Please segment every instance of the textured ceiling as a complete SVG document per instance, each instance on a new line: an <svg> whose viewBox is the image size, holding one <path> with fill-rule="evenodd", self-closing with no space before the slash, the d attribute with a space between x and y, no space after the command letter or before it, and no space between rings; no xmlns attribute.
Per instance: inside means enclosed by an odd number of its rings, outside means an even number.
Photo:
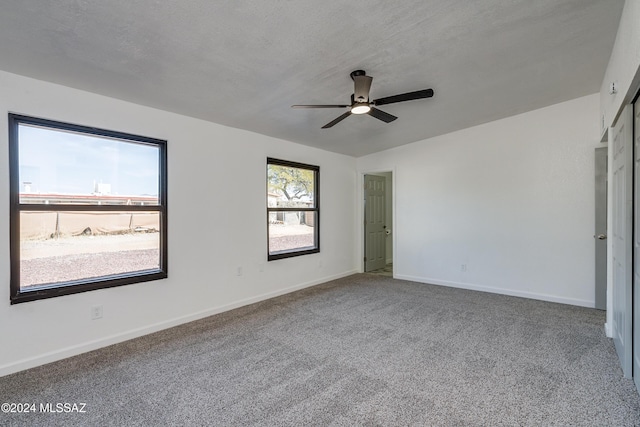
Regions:
<svg viewBox="0 0 640 427"><path fill-rule="evenodd" d="M487 0L339 1L335 0L255 1L70 0L3 0L0 9L0 69L304 144L354 156L360 156L586 95L598 92L612 48L624 0ZM361 68L374 78L370 97L376 98L427 88L435 89L434 98L384 106L383 110L400 117L387 125L369 116L352 116L328 130L320 127L341 114L341 110L292 110L291 104L347 104L353 88L349 72Z"/></svg>

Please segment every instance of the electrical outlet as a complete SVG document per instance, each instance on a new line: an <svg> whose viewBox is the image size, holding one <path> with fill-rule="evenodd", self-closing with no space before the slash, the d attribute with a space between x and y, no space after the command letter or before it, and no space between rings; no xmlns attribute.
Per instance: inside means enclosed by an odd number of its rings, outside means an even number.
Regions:
<svg viewBox="0 0 640 427"><path fill-rule="evenodd" d="M101 305L91 306L91 318L92 320L96 320L102 318L103 316L103 306Z"/></svg>
<svg viewBox="0 0 640 427"><path fill-rule="evenodd" d="M461 264L461 272L466 272L467 270L467 265L465 264Z"/></svg>
<svg viewBox="0 0 640 427"><path fill-rule="evenodd" d="M236 271L236 275L238 276L242 276L243 274L243 270L242 266L238 266Z"/></svg>

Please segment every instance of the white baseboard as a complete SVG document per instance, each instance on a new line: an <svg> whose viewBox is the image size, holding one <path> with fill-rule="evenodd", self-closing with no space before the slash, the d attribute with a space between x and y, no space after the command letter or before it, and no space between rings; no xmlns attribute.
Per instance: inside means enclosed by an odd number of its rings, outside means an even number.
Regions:
<svg viewBox="0 0 640 427"><path fill-rule="evenodd" d="M613 335L612 330L609 324L610 323L605 323L604 326L605 333L606 337L611 338L613 338Z"/></svg>
<svg viewBox="0 0 640 427"><path fill-rule="evenodd" d="M232 303L182 316L135 329L79 344L0 366L0 377L31 368L70 357L142 336L224 312L306 288L321 284L357 273L357 269L307 282L286 288L237 301Z"/></svg>
<svg viewBox="0 0 640 427"><path fill-rule="evenodd" d="M492 287L487 286L456 282L405 275L398 275L394 274L394 278L404 280L463 289L479 291L499 294L520 297L545 301L565 304L591 308L595 308L595 301L584 300L568 298L545 294Z"/></svg>

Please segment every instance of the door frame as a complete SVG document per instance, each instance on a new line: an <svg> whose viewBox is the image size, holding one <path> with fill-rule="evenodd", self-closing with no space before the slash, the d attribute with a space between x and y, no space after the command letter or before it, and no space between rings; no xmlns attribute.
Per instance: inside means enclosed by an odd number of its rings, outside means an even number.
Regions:
<svg viewBox="0 0 640 427"><path fill-rule="evenodd" d="M396 208L396 167L386 168L359 170L357 174L357 215L356 219L357 241L360 243L357 245L358 265L358 272L363 273L365 270L365 264L364 260L365 252L365 241L364 220L365 216L364 189L365 184L364 179L365 175L388 173L390 172L392 177L391 193L391 199L392 221L391 228L392 250L392 262L395 267L396 261L396 242L397 229ZM394 266L393 277L396 277L396 270Z"/></svg>
<svg viewBox="0 0 640 427"><path fill-rule="evenodd" d="M631 295L632 301L631 306L632 337L631 341L632 375L638 393L640 393L640 253L637 252L640 245L637 245L640 235L640 229L637 225L640 221L640 185L637 184L640 179L640 168L638 159L640 159L640 147L635 143L640 142L640 119L640 100L640 88L638 86L631 104L632 127L631 125L632 142L633 174L632 203L633 209L632 218L632 288Z"/></svg>

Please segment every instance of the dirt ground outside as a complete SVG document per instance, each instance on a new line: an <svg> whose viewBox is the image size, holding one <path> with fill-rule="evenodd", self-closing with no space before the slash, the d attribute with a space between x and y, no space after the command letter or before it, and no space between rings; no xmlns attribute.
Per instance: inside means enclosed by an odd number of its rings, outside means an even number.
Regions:
<svg viewBox="0 0 640 427"><path fill-rule="evenodd" d="M280 251L306 247L314 247L314 228L303 224L301 225L293 225L271 224L269 227L269 249L271 253Z"/></svg>
<svg viewBox="0 0 640 427"><path fill-rule="evenodd" d="M22 287L45 284L60 283L70 281L138 271L159 269L159 233L136 233L133 234L85 236L62 237L57 239L35 240L26 240L21 243L21 256L20 271Z"/></svg>
<svg viewBox="0 0 640 427"><path fill-rule="evenodd" d="M45 239L23 240L21 244L21 259L20 270L22 287L70 281L138 271L158 269L160 256L159 247L159 232L141 233L106 235L73 236ZM306 225L293 225L271 224L269 228L269 251L274 252L314 246L314 228Z"/></svg>
<svg viewBox="0 0 640 427"><path fill-rule="evenodd" d="M48 239L30 240L23 240L21 243L21 260L27 260L38 258L57 257L76 254L92 254L106 252L122 252L134 250L146 250L159 248L159 233L135 233L131 234L107 235L85 236L83 235Z"/></svg>
<svg viewBox="0 0 640 427"><path fill-rule="evenodd" d="M159 250L155 249L149 250L131 250L119 252L109 252L77 254L30 259L21 261L20 269L21 279L21 287L26 288L37 285L61 283L76 280L94 278L118 274L159 269Z"/></svg>

